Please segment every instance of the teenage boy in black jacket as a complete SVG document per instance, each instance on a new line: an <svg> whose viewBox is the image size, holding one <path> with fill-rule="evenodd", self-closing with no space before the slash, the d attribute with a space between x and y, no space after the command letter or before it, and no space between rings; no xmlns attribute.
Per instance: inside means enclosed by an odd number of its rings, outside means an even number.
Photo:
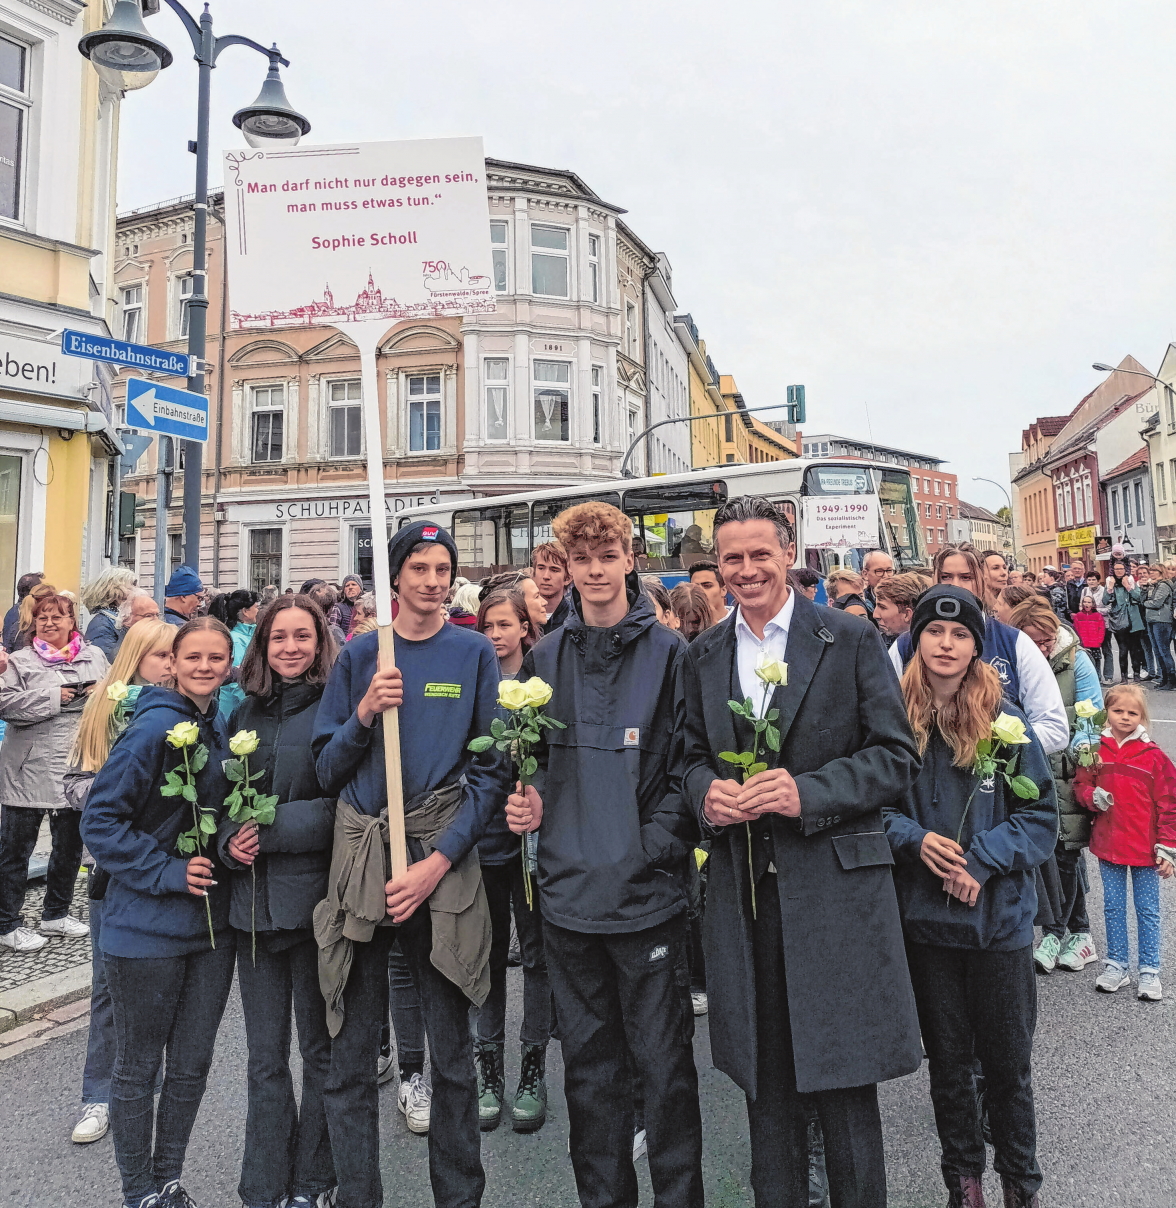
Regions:
<svg viewBox="0 0 1176 1208"><path fill-rule="evenodd" d="M685 648L673 632L660 625L635 576L630 521L621 511L601 502L588 502L561 512L553 526L568 553L574 593L564 627L542 640L525 658L520 678L537 675L554 689L545 713L568 728L546 732L532 786L508 797L507 821L517 834L542 828L538 851L539 903L544 919L544 945L562 1043L574 1170L582 1208L637 1202L638 1194L632 1159L633 1103L626 1040L642 1084L651 1179L657 1203L680 1208L702 1206L701 1124L692 1048L693 1014L689 991L684 889L676 874L697 830L679 792L680 737L675 718L676 689Z"/></svg>

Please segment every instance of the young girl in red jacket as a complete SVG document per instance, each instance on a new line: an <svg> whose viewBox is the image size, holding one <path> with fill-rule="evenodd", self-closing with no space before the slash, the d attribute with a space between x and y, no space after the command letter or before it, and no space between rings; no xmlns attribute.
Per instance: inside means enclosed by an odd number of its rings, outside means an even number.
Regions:
<svg viewBox="0 0 1176 1208"><path fill-rule="evenodd" d="M1106 634L1106 625L1104 616L1098 612L1096 599L1089 588L1083 589L1079 612L1072 614L1072 623L1085 651L1093 663L1096 672L1100 672L1102 647ZM1101 673L1104 682L1110 678L1109 672L1104 668Z"/></svg>
<svg viewBox="0 0 1176 1208"><path fill-rule="evenodd" d="M1150 720L1143 691L1136 686L1120 685L1108 690L1105 699L1108 720L1094 766L1080 768L1074 783L1074 797L1095 814L1090 849L1099 859L1103 888L1108 953L1104 971L1096 981L1096 989L1110 994L1128 984L1129 947L1126 898L1129 868L1138 928L1139 966L1138 998L1153 1002L1161 999L1159 880L1172 877L1176 863L1176 766L1148 736Z"/></svg>

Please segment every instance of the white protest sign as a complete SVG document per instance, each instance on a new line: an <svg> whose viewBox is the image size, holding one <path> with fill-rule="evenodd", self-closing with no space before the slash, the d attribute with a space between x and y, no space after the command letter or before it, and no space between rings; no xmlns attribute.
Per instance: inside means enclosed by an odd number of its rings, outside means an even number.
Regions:
<svg viewBox="0 0 1176 1208"><path fill-rule="evenodd" d="M226 241L232 329L333 326L359 347L370 516L385 516L385 486L377 385L376 351L387 330L397 322L495 311L483 145L480 138L449 139L292 147L276 150L232 151L225 154ZM382 713L392 873L395 880L407 870L398 710L389 708ZM373 527L372 559L381 671L395 668L387 545Z"/></svg>
<svg viewBox="0 0 1176 1208"><path fill-rule="evenodd" d="M870 495L838 496L809 496L803 499L803 535L805 548L843 549L850 548L879 549L879 532L880 510L877 496Z"/></svg>
<svg viewBox="0 0 1176 1208"><path fill-rule="evenodd" d="M277 150L238 150L225 153L225 200L232 328L326 325L383 320L385 327L402 320L495 311L483 145L480 138L447 139L296 147Z"/></svg>

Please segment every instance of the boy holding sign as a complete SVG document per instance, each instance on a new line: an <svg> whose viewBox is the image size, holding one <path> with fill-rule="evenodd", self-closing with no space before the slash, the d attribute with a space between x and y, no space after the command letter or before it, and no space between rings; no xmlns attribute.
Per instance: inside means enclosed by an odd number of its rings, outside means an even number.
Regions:
<svg viewBox="0 0 1176 1208"><path fill-rule="evenodd" d="M457 564L457 550L447 531L421 522L400 530L389 543L390 575L401 607L394 623L396 669L377 671L378 634L355 637L341 653L322 698L312 743L323 790L339 794L329 895L314 912L320 971L333 1045L325 1102L339 1188L338 1208L370 1208L381 1203L377 1072L380 1030L388 1008L387 963L391 943L398 937L421 1001L430 1041L433 1093L429 1138L431 1175L436 1203L477 1205L486 1182L481 1162L476 1090L468 1026L468 1003L482 1004L489 989L490 919L474 846L511 787L505 758L493 749L478 756L466 750L470 739L488 732L495 713L499 676L494 647L480 633L446 624L442 610ZM390 880L384 747L379 715L391 708L399 709L405 823L410 863L406 874Z"/></svg>

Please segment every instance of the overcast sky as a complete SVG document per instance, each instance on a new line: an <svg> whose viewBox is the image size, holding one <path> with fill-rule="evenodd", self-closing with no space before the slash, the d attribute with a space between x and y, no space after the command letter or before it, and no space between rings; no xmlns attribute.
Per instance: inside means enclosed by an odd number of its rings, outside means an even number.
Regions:
<svg viewBox="0 0 1176 1208"><path fill-rule="evenodd" d="M481 134L491 157L575 170L601 197L629 211L625 219L650 246L669 255L678 306L692 313L720 372L733 374L750 407L782 400L788 382L807 385L808 429L868 437L866 405L876 439L948 459L966 499L996 509L1005 497L973 474L1008 482L1007 455L1035 415L1065 413L1101 379L1090 364L1133 354L1154 372L1174 331L1172 316L1176 168L1170 118L1176 107L1176 9L1157 0L1111 5L1084 0L994 0L968 7L931 0L703 3L698 0L598 0L593 5L365 0L212 0L218 31L278 42L293 66L284 73L289 97L312 121L312 143ZM129 95L122 109L119 207L125 209L193 191L194 160L183 148L195 131L196 70L177 19L165 9L149 26L172 47L176 61L147 91ZM241 145L230 114L256 96L266 64L250 51L232 48L214 74L213 148Z"/></svg>

